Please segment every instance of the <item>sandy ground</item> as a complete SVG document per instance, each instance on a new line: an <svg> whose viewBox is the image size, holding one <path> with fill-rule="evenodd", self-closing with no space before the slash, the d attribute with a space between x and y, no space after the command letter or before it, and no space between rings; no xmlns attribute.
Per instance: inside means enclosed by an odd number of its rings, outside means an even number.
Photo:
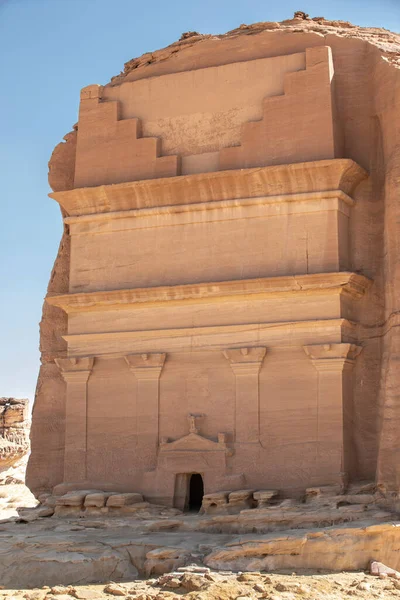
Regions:
<svg viewBox="0 0 400 600"><path fill-rule="evenodd" d="M227 572L215 572L211 571L203 574L181 574L175 577L161 576L157 579L141 580L112 584L108 582L96 585L44 588L40 589L0 590L0 597L13 598L23 598L27 600L43 600L47 599L72 600L76 598L83 600L92 600L104 598L121 597L139 600L171 600L183 598L194 600L247 600L261 598L272 600L295 600L296 598L334 600L354 596L361 598L400 598L400 583L389 578L384 580L362 573L308 574L268 574L252 573L234 574Z"/></svg>

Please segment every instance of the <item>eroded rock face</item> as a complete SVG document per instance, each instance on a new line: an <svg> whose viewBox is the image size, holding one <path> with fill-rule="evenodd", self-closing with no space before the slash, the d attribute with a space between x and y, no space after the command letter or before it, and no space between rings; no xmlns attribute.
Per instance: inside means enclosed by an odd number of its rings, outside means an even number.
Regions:
<svg viewBox="0 0 400 600"><path fill-rule="evenodd" d="M29 402L27 399L19 399L2 397L0 400L0 483L7 478L6 470L12 467L16 467L21 460L29 452L29 436L30 422L28 418Z"/></svg>
<svg viewBox="0 0 400 600"><path fill-rule="evenodd" d="M398 568L399 564L392 551L398 547L399 541L395 527L391 525L379 524L368 527L357 529L331 529L324 532L309 532L303 535L298 532L266 537L262 539L250 539L215 550L205 558L204 564L215 569L224 569L258 571L270 571L287 569L322 569L331 570L334 565L335 570L350 570L365 569L376 548L374 541L378 535L380 539L379 550L383 562L392 564L394 568ZM347 552L342 552L345 547Z"/></svg>
<svg viewBox="0 0 400 600"><path fill-rule="evenodd" d="M347 22L308 18L297 12L294 19L281 22L244 25L222 36L201 35L191 31L170 47L127 62L124 72L104 87L90 86L82 92L79 125L54 152L50 165L50 182L68 219L48 289L48 298L76 293L75 305L67 308L76 315L82 307L89 312L91 301L109 309L119 288L140 289L117 301L130 305L141 301L140 288L158 283L167 271L163 266L150 283L146 279L156 263L145 252L119 280L125 265L112 269L105 264L89 276L90 264L84 264L89 247L82 244L82 264L70 282L70 227L81 228L75 238L85 235L90 213L115 211L147 209L157 197L159 214L173 213L170 205L206 201L223 202L292 192L288 182L299 181L300 177L275 175L279 170L262 174L263 165L290 164L290 174L301 159L311 161L350 159L360 166L344 166L341 186L352 212L335 267L313 263L317 256L329 260L329 252L304 250L303 274L350 270L372 280L370 287L352 282L352 292L341 295L339 317L358 324L349 334L344 323L338 340L327 336L304 342L304 351L287 358L288 367L300 360L296 376L303 386L306 370L310 381L303 398L315 396L316 382L328 359L355 365L355 386L349 402L345 401L345 416L352 425L342 432L346 449L345 473L340 474L341 453L328 445L332 427L328 417L323 441L312 438L315 423L301 431L289 424L281 431L282 418L272 425L271 405L263 403L260 414L268 417L258 427L236 418L236 439L252 435L251 443L258 444L257 457L232 444L232 432L226 436L210 418L204 438L185 437L185 415L170 425L175 441L170 441L167 427L144 445L140 474L128 473L132 454L124 455L130 444L136 445L131 425L121 429L127 413L122 408L119 423L111 417L108 398L114 398L117 387L107 389L102 404L103 416L96 410L87 416L89 434L99 427L97 437L71 445L72 459L65 456L66 404L66 380L86 371L94 394L102 395L104 384L118 373L118 400L126 395L127 406L132 406L131 375L138 380L146 368L167 372L175 364L163 348L137 346L134 351L118 339L113 348L121 352L113 367L91 360L98 350L88 338L96 332L96 317L74 333L87 335L80 348L72 333L69 356L87 356L79 363L66 363L67 316L61 307L63 300L45 303L41 328L42 362L33 416L32 451L28 471L28 485L38 494L72 478L67 469L79 470L83 489L100 487L92 484L118 484L122 472L132 484L132 491L149 492L170 503L174 492L173 480L151 480L159 460L159 472L167 473L176 441L181 442L180 452L191 452L202 444L213 457L213 474L206 483L205 494L231 490L290 488L294 494L307 487L373 478L383 491L394 492L400 489L400 451L397 441L400 418L398 392L400 388L398 316L400 311L397 182L400 175L399 125L399 36L383 30L353 26ZM120 84L132 84L149 78L162 91L162 76L173 76L185 82L197 73L226 68L230 81L260 60L285 58L285 85L277 91L274 86L279 77L271 77L254 97L245 98L236 113L214 101L212 116L199 122L179 114L154 120L135 100L146 100L145 89L127 99ZM275 358L267 343L248 342L251 326L240 344L232 341L223 358L205 360L203 372L190 371L190 398L209 398L214 391L202 375L225 369L221 396L238 395L237 372L256 348L267 354L257 358L268 391L274 389L267 361ZM307 89L318 89L320 109L334 115L334 127L322 120L324 145L310 144L305 133L314 134L307 108ZM254 246L253 256L243 263L243 277L262 251L255 246L260 235L250 235L245 249L231 254L222 280L235 279L227 272L249 246ZM190 298L170 287L151 298L151 302L192 301L204 291L196 288ZM115 139L109 140L113 151L97 149L112 124L116 125L118 102L122 108ZM253 464L276 465L268 481L258 481L250 470ZM186 246L176 257L176 282L190 284L191 273L177 263L181 256L190 253ZM138 323L132 315L129 332L152 328L156 317ZM307 183L318 180L313 162L301 170ZM235 168L249 168L245 185L232 173ZM111 317L102 322L101 334L113 332ZM287 294L304 289L308 281L295 281ZM300 142L285 155L286 141L292 138ZM305 404L293 421L300 422L309 409ZM139 158L131 162L126 152L117 157L120 146ZM188 101L195 102L196 94L183 85ZM299 465L283 472L279 465L285 452L284 464ZM296 319L301 303L283 318ZM93 114L97 125L94 155L92 132ZM290 276L300 271L297 262L284 273ZM128 441L116 452L122 429ZM221 478L221 463L235 466ZM155 247L165 248L160 227ZM235 420L226 407L222 423ZM83 294L107 290L89 301ZM322 304L313 319L320 321L325 313ZM175 377L181 381L185 367L176 367ZM105 269L104 281L95 283L101 268ZM291 329L282 340L294 344ZM258 274L273 274L260 263ZM220 266L221 260L210 261L209 270ZM211 281L201 271L196 282ZM318 146L322 154L314 157L308 153ZM196 256L203 255L210 243L204 243ZM266 157L264 140L273 141ZM322 463L310 468L317 453ZM358 298L357 306L350 304L350 294ZM219 287L219 296L234 292ZM86 451L90 462L82 468ZM334 454L336 463L325 468ZM240 506L249 499L235 498ZM114 445L104 446L113 435ZM314 77L321 64L327 67ZM168 384L159 389L168 395ZM281 155L271 156L277 146ZM80 226L74 218L84 216ZM282 65L273 73L282 75ZM283 310L279 304L270 313ZM276 386L277 396L285 387ZM202 470L188 466L188 472ZM296 192L310 193L307 187Z"/></svg>
<svg viewBox="0 0 400 600"><path fill-rule="evenodd" d="M392 568L384 570L383 565L373 565L372 573L385 573L394 578L399 567L400 529L396 523L373 523L366 521L328 528L291 531L286 530L265 534L254 532L247 535L206 533L198 530L198 517L186 517L186 530L170 532L154 532L151 527L151 518L143 520L128 519L125 515L124 519L72 519L42 518L33 522L24 517L20 520L25 526L3 522L0 534L0 578L3 586L19 588L49 585L68 585L128 581L141 577L160 577L158 585L166 589L179 589L183 593L207 588L209 583L239 571L246 572L238 576L238 581L262 584L254 572L288 570L312 570L321 569L329 571L366 570L372 560L381 561ZM209 569L221 570L221 573L210 573ZM154 585L154 579L142 584Z"/></svg>
<svg viewBox="0 0 400 600"><path fill-rule="evenodd" d="M399 40L398 34L379 28L365 28L340 20L332 21L322 17L306 18L298 11L293 18L280 22L261 22L248 25L244 24L222 35L201 34L197 32L184 33L180 40L163 49L148 53L125 63L123 72L119 75L112 78L111 85L118 85L124 81L149 76L147 72L159 73L169 71L169 66L164 69L162 63L172 57L176 62L191 58L196 55L196 67L203 66L201 60L207 61L207 66L215 60L215 64L219 64L219 58L211 56L209 49L212 44L216 49L220 46L219 41L231 41L232 47L237 44L251 46L252 42L248 39L240 44L241 39L262 33L271 32L285 34L295 29L295 33L316 33L320 35L336 35L350 39L366 41L377 47L381 52L392 64L396 65L400 63ZM208 41L207 47L203 51L204 41ZM290 40L288 44L296 44L296 40ZM174 69L179 70L180 65L175 64ZM280 36L275 36L276 40L280 41Z"/></svg>
<svg viewBox="0 0 400 600"><path fill-rule="evenodd" d="M77 129L75 126L75 129L67 134L64 138L65 141L58 144L53 151L49 164L49 173L48 175L50 187L55 191L62 191L74 188L75 159L77 134Z"/></svg>

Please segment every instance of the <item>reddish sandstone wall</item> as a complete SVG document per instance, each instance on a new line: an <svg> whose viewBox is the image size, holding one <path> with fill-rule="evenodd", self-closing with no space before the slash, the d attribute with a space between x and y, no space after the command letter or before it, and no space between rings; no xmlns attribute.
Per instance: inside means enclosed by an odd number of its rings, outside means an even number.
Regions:
<svg viewBox="0 0 400 600"><path fill-rule="evenodd" d="M368 298L360 301L358 319L361 323L360 340L364 348L362 358L357 364L353 430L355 453L353 478L374 478L389 489L398 489L400 485L400 450L397 440L400 422L400 339L399 332L400 296L399 235L396 223L400 221L397 182L400 175L400 152L397 141L399 137L400 77L397 63L400 55L400 41L396 36L381 30L365 30L338 22L293 20L279 24L258 24L248 27L244 26L224 36L194 36L158 52L127 63L124 73L114 79L105 89L105 94L113 95L112 89L125 83L162 75L252 59L300 53L317 46L331 46L334 68L334 107L340 141L336 140L341 156L351 158L367 170L371 176L355 191L356 204L350 221L351 269L363 273L375 281ZM64 384L53 361L54 357L63 355L66 346L60 336L66 332L66 318L60 309L45 305L41 327L42 362L33 416L32 436L32 454L28 469L28 484L35 491L52 487L62 480L64 397ZM57 147L50 164L50 182L54 190L72 189L74 176L75 134L69 134L66 144ZM49 294L68 292L69 250L69 235L65 230L48 289ZM80 185L93 183L77 179Z"/></svg>
<svg viewBox="0 0 400 600"><path fill-rule="evenodd" d="M32 422L30 435L32 452L30 457L26 476L27 484L36 493L50 489L63 478L65 414L65 383L53 359L66 355L67 346L61 335L67 334L67 316L60 308L49 305L45 300L40 325L40 342L41 362L32 415ZM76 145L76 129L65 136L65 141L57 145L53 152L49 165L49 182L53 190L65 190L73 188ZM67 225L65 227L51 275L46 295L51 295L68 292L69 286L70 251L70 238Z"/></svg>

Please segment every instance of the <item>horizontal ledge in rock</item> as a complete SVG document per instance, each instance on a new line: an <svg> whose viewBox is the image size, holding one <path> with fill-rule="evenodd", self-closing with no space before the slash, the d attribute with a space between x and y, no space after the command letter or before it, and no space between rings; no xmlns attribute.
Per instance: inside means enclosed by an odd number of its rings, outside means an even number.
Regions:
<svg viewBox="0 0 400 600"><path fill-rule="evenodd" d="M244 344L254 346L295 346L320 343L355 343L357 339L357 324L344 318L336 319L258 323L231 325L189 327L169 329L124 331L72 334L62 336L68 344L69 357L94 356L105 358L120 358L130 353L171 352L185 351L194 352L201 351L205 348L217 351L221 351Z"/></svg>
<svg viewBox="0 0 400 600"><path fill-rule="evenodd" d="M341 190L328 190L319 192L310 192L269 196L259 196L252 198L243 198L209 202L205 201L195 203L117 211L66 217L64 221L70 227L70 235L82 235L104 233L134 229L145 229L155 227L167 227L200 223L250 218L261 218L320 212L325 211L338 211L349 217L349 207L354 206L354 200Z"/></svg>
<svg viewBox="0 0 400 600"><path fill-rule="evenodd" d="M80 188L67 191L50 193L49 196L57 201L69 216L91 215L102 213L178 205L187 205L196 203L282 195L283 194L298 194L338 190L349 196L358 184L368 176L367 172L350 159L329 159L325 160L264 167L231 170L138 181L94 187Z"/></svg>
<svg viewBox="0 0 400 600"><path fill-rule="evenodd" d="M48 304L61 308L68 313L113 309L122 305L128 306L140 304L154 305L172 302L198 303L218 299L238 298L243 300L248 296L277 296L298 294L345 293L356 298L361 297L371 284L371 280L362 275L349 272L336 272L262 278L166 286L76 293L52 296L45 298Z"/></svg>

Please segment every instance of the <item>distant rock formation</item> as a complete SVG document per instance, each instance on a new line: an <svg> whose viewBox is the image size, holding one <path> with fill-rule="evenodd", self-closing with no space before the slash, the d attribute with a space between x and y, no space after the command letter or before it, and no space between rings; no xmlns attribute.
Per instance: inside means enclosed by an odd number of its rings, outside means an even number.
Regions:
<svg viewBox="0 0 400 600"><path fill-rule="evenodd" d="M11 467L16 467L21 460L28 452L30 447L29 440L30 421L28 417L29 399L21 399L2 397L0 399L0 484L3 483L5 472Z"/></svg>

